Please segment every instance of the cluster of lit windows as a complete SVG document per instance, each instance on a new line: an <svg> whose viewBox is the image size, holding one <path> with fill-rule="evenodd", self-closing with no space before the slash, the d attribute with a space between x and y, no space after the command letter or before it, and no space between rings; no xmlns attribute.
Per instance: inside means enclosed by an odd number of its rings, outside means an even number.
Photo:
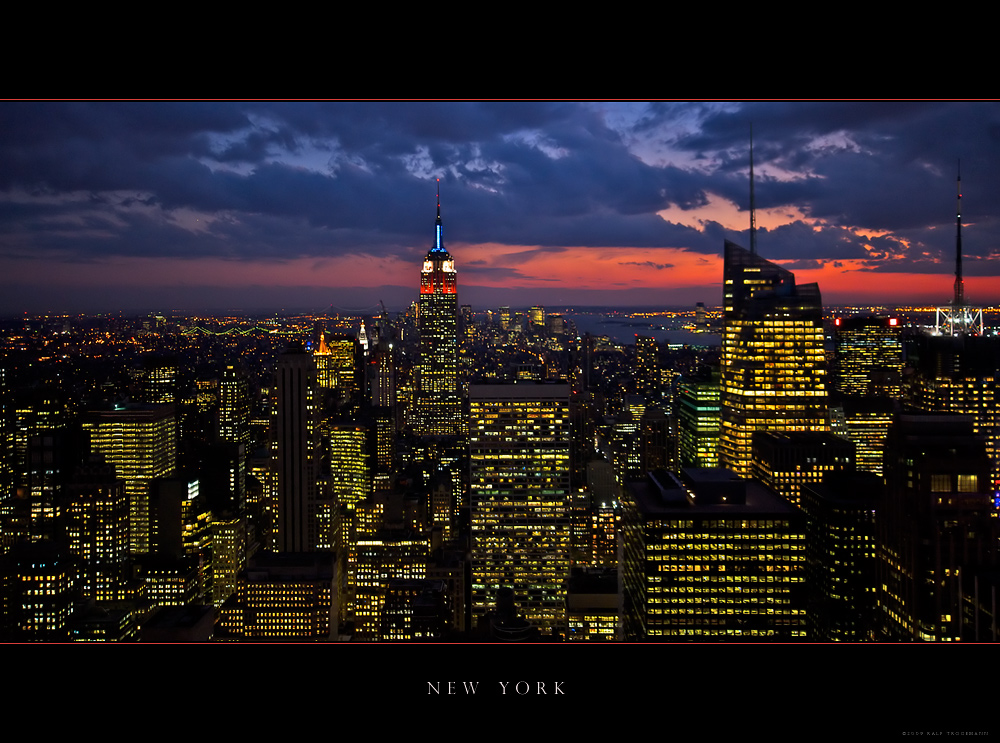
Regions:
<svg viewBox="0 0 1000 743"><path fill-rule="evenodd" d="M617 612L602 613L590 611L591 612L574 612L569 615L569 629L567 637L568 641L615 641L618 636L618 619Z"/></svg>
<svg viewBox="0 0 1000 743"><path fill-rule="evenodd" d="M329 634L330 622L331 591L329 585L323 583L266 582L245 584L240 587L243 607L243 621L232 624L233 628L249 639L258 638L318 638Z"/></svg>
<svg viewBox="0 0 1000 743"><path fill-rule="evenodd" d="M435 255L428 254L421 277L421 291L419 302L420 357L416 369L416 399L415 422L417 432L423 435L454 435L462 432L461 400L459 391L456 276L453 262L447 252Z"/></svg>
<svg viewBox="0 0 1000 743"><path fill-rule="evenodd" d="M538 400L513 400L498 394L496 399L472 399L470 432L471 450L473 586L473 609L478 616L492 610L497 590L503 586L513 587L519 611L532 623L547 628L566 628L565 597L569 566L570 526L570 496L569 492L570 446L568 399Z"/></svg>
<svg viewBox="0 0 1000 743"><path fill-rule="evenodd" d="M947 377L939 377L927 380L920 380L915 391L915 404L921 409L930 412L944 412L965 414L973 417L973 429L976 434L985 436L987 453L994 461L993 479L1000 479L1000 407L998 403L997 379L993 376L988 376L952 379Z"/></svg>
<svg viewBox="0 0 1000 743"><path fill-rule="evenodd" d="M817 312L816 317L807 319L768 318L757 320L728 319L724 336L722 375L723 424L720 438L724 464L743 475L749 474L750 436L754 430L827 430L827 391L825 381L823 337L821 320Z"/></svg>
<svg viewBox="0 0 1000 743"><path fill-rule="evenodd" d="M93 420L85 421L82 428L90 434L92 450L102 453L108 463L114 465L119 477L125 481L130 513L129 520L130 547L132 554L150 552L149 488L152 479L173 476L176 460L176 430L175 417L168 407L155 409L115 411L97 414Z"/></svg>
<svg viewBox="0 0 1000 743"><path fill-rule="evenodd" d="M805 534L787 518L653 518L635 521L639 513L631 512L629 532L642 535L637 555L626 555L626 585L641 598L642 630L649 637L681 636L708 637L717 635L798 638L807 636L806 617L802 592L806 575Z"/></svg>

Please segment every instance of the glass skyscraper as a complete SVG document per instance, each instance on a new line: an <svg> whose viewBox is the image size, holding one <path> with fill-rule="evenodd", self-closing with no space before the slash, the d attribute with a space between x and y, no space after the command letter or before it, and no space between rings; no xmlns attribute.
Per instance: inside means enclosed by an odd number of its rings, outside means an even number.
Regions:
<svg viewBox="0 0 1000 743"><path fill-rule="evenodd" d="M759 430L796 431L829 431L829 418L821 295L817 284L797 285L791 272L727 240L724 258L724 326L722 351L720 456L722 465L743 476L749 476L753 432Z"/></svg>

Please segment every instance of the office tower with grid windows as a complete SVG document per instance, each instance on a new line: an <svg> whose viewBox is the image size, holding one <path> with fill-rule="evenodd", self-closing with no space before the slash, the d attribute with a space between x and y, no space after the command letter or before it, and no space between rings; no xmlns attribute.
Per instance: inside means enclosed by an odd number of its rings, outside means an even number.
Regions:
<svg viewBox="0 0 1000 743"><path fill-rule="evenodd" d="M319 553L271 553L254 556L240 575L235 592L222 604L215 639L226 641L309 641L324 642L336 638L339 608L338 601L336 565Z"/></svg>
<svg viewBox="0 0 1000 743"><path fill-rule="evenodd" d="M176 427L175 408L172 404L154 405L129 404L112 410L92 411L84 415L83 428L89 434L92 451L103 454L106 462L113 465L119 477L124 480L129 504L130 553L134 555L149 552L152 548L150 505L152 483L157 478L173 477L176 466Z"/></svg>
<svg viewBox="0 0 1000 743"><path fill-rule="evenodd" d="M989 336L982 337L966 334L954 336L920 336L914 345L911 358L916 372L909 379L908 402L913 408L930 413L962 414L971 416L975 434L985 437L986 450L991 462L991 488L1000 493L1000 380L1000 338ZM1000 508L1000 495L996 504Z"/></svg>
<svg viewBox="0 0 1000 743"><path fill-rule="evenodd" d="M837 317L834 322L836 351L832 380L833 388L844 395L900 397L903 361L902 327L898 318L861 316L857 317Z"/></svg>
<svg viewBox="0 0 1000 743"><path fill-rule="evenodd" d="M499 589L512 588L518 606L527 620L544 631L565 633L567 625L566 602L570 545L570 446L569 385L523 383L510 385L471 385L470 390L470 455L473 582L472 591L473 615L480 619L495 610Z"/></svg>
<svg viewBox="0 0 1000 743"><path fill-rule="evenodd" d="M805 548L805 518L801 511L758 482L739 478L727 469L684 468L679 476L662 470L650 473L645 481L629 483L623 492L622 545L623 624L625 640L676 641L720 640L757 641L782 641L806 639Z"/></svg>
<svg viewBox="0 0 1000 743"><path fill-rule="evenodd" d="M655 338L636 334L635 338L636 350L636 371L635 376L637 388L640 393L652 397L658 395L661 384L661 379L658 344Z"/></svg>
<svg viewBox="0 0 1000 743"><path fill-rule="evenodd" d="M245 492L248 461L251 444L250 428L251 406L249 383L245 373L237 366L227 365L223 372L220 385L219 436L220 441L233 446L235 469L233 473L231 487L238 508L245 508L246 502Z"/></svg>
<svg viewBox="0 0 1000 743"><path fill-rule="evenodd" d="M821 296L817 284L796 285L794 274L727 240L724 261L724 323L722 351L720 456L721 464L742 476L749 476L753 432L760 430L791 431L829 431L829 415Z"/></svg>
<svg viewBox="0 0 1000 743"><path fill-rule="evenodd" d="M78 559L77 587L84 596L101 601L116 601L124 598L129 544L129 505L124 481L119 479L114 467L106 463L100 455L94 455L86 465L79 467L65 487L65 533L69 552Z"/></svg>
<svg viewBox="0 0 1000 743"><path fill-rule="evenodd" d="M717 467L719 462L720 390L718 369L703 368L682 377L679 384L678 405L678 425L679 455L681 466L690 467Z"/></svg>

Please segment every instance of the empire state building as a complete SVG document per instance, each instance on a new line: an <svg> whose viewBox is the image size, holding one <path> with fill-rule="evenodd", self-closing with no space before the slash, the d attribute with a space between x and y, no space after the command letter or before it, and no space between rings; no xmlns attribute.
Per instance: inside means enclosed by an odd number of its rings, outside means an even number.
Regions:
<svg viewBox="0 0 1000 743"><path fill-rule="evenodd" d="M457 330L457 277L454 260L443 245L440 195L439 190L434 243L424 259L421 274L419 309L420 358L417 368L414 428L418 435L459 435L461 431L461 404L458 375Z"/></svg>

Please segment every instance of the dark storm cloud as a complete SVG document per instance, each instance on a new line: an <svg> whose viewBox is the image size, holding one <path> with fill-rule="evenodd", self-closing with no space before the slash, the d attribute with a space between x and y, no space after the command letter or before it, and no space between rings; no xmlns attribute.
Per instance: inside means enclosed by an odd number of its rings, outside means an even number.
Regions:
<svg viewBox="0 0 1000 743"><path fill-rule="evenodd" d="M967 223L965 254L989 259L1000 242L1000 180L992 176L1000 149L1000 106L993 103L725 103L632 105L632 119L614 123L615 104L543 103L0 103L0 254L85 259L106 255L215 256L243 260L333 256L351 250L377 255L416 255L431 244L435 177L441 177L446 244L489 242L557 250L564 247L671 247L718 255L724 237L748 242L711 220L696 226L665 221L656 212L678 205L683 211L705 206L713 193L747 209L749 124L754 125L757 209L796 207L816 223L794 222L759 234L760 253L774 259L865 259L872 270L932 266L948 257L953 240L955 168L961 156ZM505 257L508 267L531 258L528 251ZM975 270L993 271L986 259Z"/></svg>
<svg viewBox="0 0 1000 743"><path fill-rule="evenodd" d="M659 270L673 268L675 264L665 263L657 263L650 261L641 262L633 261L629 261L625 262L618 262L618 265L631 265Z"/></svg>
<svg viewBox="0 0 1000 743"><path fill-rule="evenodd" d="M757 243L759 251L770 259L789 259L804 258L814 260L845 259L867 259L872 256L865 247L870 241L843 228L831 227L817 231L807 224L800 222L795 222L769 230L758 228ZM899 248L897 241L888 246L889 241L882 240L887 250L891 247Z"/></svg>
<svg viewBox="0 0 1000 743"><path fill-rule="evenodd" d="M496 267L480 265L481 262L473 262L463 265L462 270L463 275L470 274L476 277L490 278L496 280L511 280L532 279L537 278L525 274L518 270L506 267Z"/></svg>
<svg viewBox="0 0 1000 743"><path fill-rule="evenodd" d="M1000 204L1000 183L992 176L1000 149L1000 107L996 103L854 102L850 103L775 103L747 104L735 111L704 109L698 131L677 138L676 147L697 153L717 152L717 168L708 188L742 205L746 205L749 126L753 122L757 173L756 197L758 209L793 204L804 207L808 215L845 225L892 230L910 228L936 222L944 224L953 210L957 164L961 157L964 186L972 191L986 204ZM760 174L770 165L794 175L794 181Z"/></svg>

